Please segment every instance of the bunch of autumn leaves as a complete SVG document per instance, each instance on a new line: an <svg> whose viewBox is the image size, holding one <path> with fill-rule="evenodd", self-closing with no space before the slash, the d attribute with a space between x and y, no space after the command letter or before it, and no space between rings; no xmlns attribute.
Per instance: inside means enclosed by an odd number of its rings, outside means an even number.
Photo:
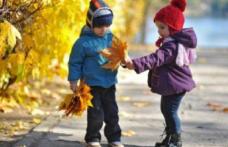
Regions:
<svg viewBox="0 0 228 147"><path fill-rule="evenodd" d="M75 93L73 94L66 95L66 96L59 106L59 110L63 110L64 111L66 116L74 116L72 115L81 116L88 108L89 107L93 107L91 101L93 97L91 93L91 90L89 86L82 80L80 80L79 83L79 85ZM103 68L108 69L113 71L117 69L120 65L122 61L126 58L127 54L127 43L122 41L115 36L113 36L112 45L111 47L103 50L99 52L101 55L108 59L108 63L103 66Z"/></svg>

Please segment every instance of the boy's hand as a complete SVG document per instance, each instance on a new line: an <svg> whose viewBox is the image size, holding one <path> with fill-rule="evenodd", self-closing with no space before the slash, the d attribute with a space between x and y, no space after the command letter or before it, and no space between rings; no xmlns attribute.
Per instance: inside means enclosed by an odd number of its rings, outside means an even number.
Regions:
<svg viewBox="0 0 228 147"><path fill-rule="evenodd" d="M127 65L127 63L131 60L129 56L130 55L126 55L124 59L122 60L120 65L124 68L128 68Z"/></svg>
<svg viewBox="0 0 228 147"><path fill-rule="evenodd" d="M77 81L70 81L70 89L75 93L77 89Z"/></svg>
<svg viewBox="0 0 228 147"><path fill-rule="evenodd" d="M125 63L127 64L125 64L128 69L133 70L134 69L134 65L131 59L129 57L129 60Z"/></svg>

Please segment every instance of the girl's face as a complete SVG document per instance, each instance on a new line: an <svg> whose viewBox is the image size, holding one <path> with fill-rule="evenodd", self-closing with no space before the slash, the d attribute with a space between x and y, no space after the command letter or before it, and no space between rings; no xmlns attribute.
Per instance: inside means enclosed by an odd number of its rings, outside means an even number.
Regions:
<svg viewBox="0 0 228 147"><path fill-rule="evenodd" d="M170 36L169 28L168 25L165 24L159 21L155 21L156 27L157 25L159 35L164 38L168 37L169 36Z"/></svg>
<svg viewBox="0 0 228 147"><path fill-rule="evenodd" d="M101 37L103 37L108 30L109 30L110 26L100 26L102 27L97 27L93 28L93 32L97 35Z"/></svg>

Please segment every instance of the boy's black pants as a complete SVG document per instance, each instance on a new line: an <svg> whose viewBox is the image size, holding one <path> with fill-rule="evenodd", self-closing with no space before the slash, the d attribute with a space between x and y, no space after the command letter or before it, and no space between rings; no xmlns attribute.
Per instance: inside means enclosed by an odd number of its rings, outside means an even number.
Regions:
<svg viewBox="0 0 228 147"><path fill-rule="evenodd" d="M104 133L108 141L109 142L120 141L121 135L121 130L119 125L118 108L116 101L116 97L115 95L116 89L115 85L114 85L109 88L104 88L96 86L92 86L91 88L91 92L93 96L92 102L93 106L88 109L87 114L87 127L85 139L86 142L99 142L101 141L101 137L100 130L102 127L104 121L105 123Z"/></svg>

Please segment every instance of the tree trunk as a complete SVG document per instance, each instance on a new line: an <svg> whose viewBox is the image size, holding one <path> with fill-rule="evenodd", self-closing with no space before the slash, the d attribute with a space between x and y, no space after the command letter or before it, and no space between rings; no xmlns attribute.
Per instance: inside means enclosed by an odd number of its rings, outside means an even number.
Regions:
<svg viewBox="0 0 228 147"><path fill-rule="evenodd" d="M147 33L147 20L150 7L151 3L151 0L146 0L145 5L144 13L143 16L143 20L141 28L142 34L141 32L140 42L141 44L145 44L146 37Z"/></svg>

